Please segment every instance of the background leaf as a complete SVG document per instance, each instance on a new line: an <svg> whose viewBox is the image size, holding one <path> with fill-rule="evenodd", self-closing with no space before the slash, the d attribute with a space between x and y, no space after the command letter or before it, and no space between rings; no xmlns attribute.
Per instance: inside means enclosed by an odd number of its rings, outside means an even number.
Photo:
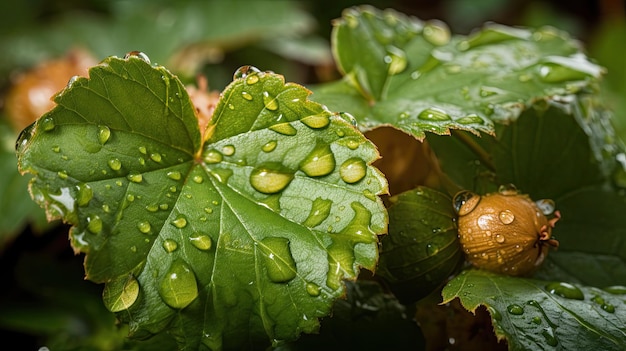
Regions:
<svg viewBox="0 0 626 351"><path fill-rule="evenodd" d="M318 318L328 314L333 301L344 294L343 279L355 279L361 266L373 270L377 259L377 235L386 231L386 212L377 196L387 190L384 177L370 165L378 156L375 148L348 120L307 99L309 91L295 84L285 84L281 76L247 67L235 73L236 80L224 91L205 134L206 143L201 140L194 109L180 81L163 67L153 66L132 55L127 59L110 58L90 70L89 79L80 78L56 96L57 107L24 132L17 145L21 171L35 174L31 189L35 200L46 207L49 217L61 217L73 226L70 233L74 249L86 253L85 267L88 279L105 283L104 298L105 306L130 326L131 335L142 338L168 329L182 348L262 347L271 341L295 339L301 332L314 332L318 327Z"/></svg>
<svg viewBox="0 0 626 351"><path fill-rule="evenodd" d="M446 24L439 21L423 21L389 10L383 11L367 6L346 9L341 19L335 22L332 43L335 57L344 76L343 81L319 86L315 90L314 98L336 110L342 110L354 106L369 106L350 112L355 114L362 128L366 130L382 125L390 124L420 139L424 138L426 130L437 134L449 134L449 129L456 129L494 134L494 122L505 123L514 120L537 100L553 95L576 93L601 76L603 69L590 62L581 52L580 46L565 33L549 27L533 30L489 24L467 36L452 36ZM360 97L352 93L345 94L346 103L336 95L351 89L359 93Z"/></svg>
<svg viewBox="0 0 626 351"><path fill-rule="evenodd" d="M623 299L626 289L612 288L610 292L590 287L578 286L567 283L508 277L486 272L481 270L469 270L463 272L447 284L443 289L444 303L459 298L464 307L473 312L479 305L485 305L491 314L496 334L508 341L510 350L561 349L593 349L620 350L626 346L626 332L623 327L626 314L623 304Z"/></svg>

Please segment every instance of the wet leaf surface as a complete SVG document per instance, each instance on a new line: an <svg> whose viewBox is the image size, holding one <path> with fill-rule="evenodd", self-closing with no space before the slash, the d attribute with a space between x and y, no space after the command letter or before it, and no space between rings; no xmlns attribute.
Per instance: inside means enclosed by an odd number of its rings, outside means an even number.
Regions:
<svg viewBox="0 0 626 351"><path fill-rule="evenodd" d="M214 349L259 345L296 338L300 333L317 331L319 318L327 315L334 300L344 294L343 279L355 279L361 267L373 270L377 259L377 235L386 232L386 213L378 196L386 191L386 180L371 164L379 156L373 145L345 118L308 99L308 91L299 85L284 82L281 76L249 68L236 71L233 83L224 90L202 139L192 104L181 82L164 68L149 64L137 53L123 59L112 57L90 70L89 79L79 78L54 98L58 106L24 131L17 143L20 171L35 175L30 189L35 201L46 208L49 218L60 218L73 225L70 235L75 250L85 253L86 278L105 284L104 299L106 306L130 326L131 334L140 338L168 330L182 347L197 348L201 345Z"/></svg>

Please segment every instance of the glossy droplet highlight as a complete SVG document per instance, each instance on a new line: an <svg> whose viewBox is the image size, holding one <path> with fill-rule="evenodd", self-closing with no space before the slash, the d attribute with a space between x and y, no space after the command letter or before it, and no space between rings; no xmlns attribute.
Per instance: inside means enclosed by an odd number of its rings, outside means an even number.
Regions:
<svg viewBox="0 0 626 351"><path fill-rule="evenodd" d="M276 283L285 283L295 278L297 273L296 264L292 256L289 246L289 241L287 238L277 237L266 237L257 244L263 258L269 279Z"/></svg>
<svg viewBox="0 0 626 351"><path fill-rule="evenodd" d="M408 64L406 53L405 51L395 46L390 45L386 47L386 54L384 57L384 61L387 65L387 71L389 75L395 75L400 73L404 71Z"/></svg>
<svg viewBox="0 0 626 351"><path fill-rule="evenodd" d="M97 234L101 232L103 228L103 222L101 218L97 215L92 215L87 217L87 230L93 234Z"/></svg>
<svg viewBox="0 0 626 351"><path fill-rule="evenodd" d="M500 212L498 216L501 222L506 225L511 224L515 219L515 215L509 210L504 210Z"/></svg>
<svg viewBox="0 0 626 351"><path fill-rule="evenodd" d="M430 108L426 109L419 113L418 118L422 120L438 122L451 120L451 118L445 111L438 108Z"/></svg>
<svg viewBox="0 0 626 351"><path fill-rule="evenodd" d="M139 284L137 280L134 276L130 275L129 276L121 279L117 279L110 282L106 283L103 293L103 301L106 308L112 312L118 312L129 309L137 300L139 293Z"/></svg>
<svg viewBox="0 0 626 351"><path fill-rule="evenodd" d="M162 155L158 153L154 153L150 154L150 159L155 162L160 163L162 160Z"/></svg>
<svg viewBox="0 0 626 351"><path fill-rule="evenodd" d="M147 221L142 221L138 222L137 226L140 232L146 234L150 233L151 229L151 226L149 222Z"/></svg>
<svg viewBox="0 0 626 351"><path fill-rule="evenodd" d="M301 119L301 122L310 128L315 129L320 129L325 127L329 125L330 121L330 120L329 116L327 112L323 112L323 113L312 115L307 116Z"/></svg>
<svg viewBox="0 0 626 351"><path fill-rule="evenodd" d="M178 246L177 242L171 239L167 239L163 241L162 246L164 250L168 253L170 253L174 251L178 248Z"/></svg>
<svg viewBox="0 0 626 351"><path fill-rule="evenodd" d="M102 125L98 127L98 139L100 144L103 145L110 139L111 133L110 128Z"/></svg>
<svg viewBox="0 0 626 351"><path fill-rule="evenodd" d="M204 161L209 164L213 164L217 163L222 162L223 158L223 154L218 151L213 149L210 150L205 153L204 157Z"/></svg>
<svg viewBox="0 0 626 351"><path fill-rule="evenodd" d="M112 170L117 171L121 169L121 161L117 158L113 158L108 160L108 165Z"/></svg>
<svg viewBox="0 0 626 351"><path fill-rule="evenodd" d="M246 66L242 66L235 71L233 75L233 80L234 80L242 78L247 78L245 77L256 75L261 72L258 68L248 65L244 65Z"/></svg>
<svg viewBox="0 0 626 351"><path fill-rule="evenodd" d="M77 191L76 198L76 203L77 205L82 207L88 205L90 201L93 197L93 192L92 188L88 184L82 183L81 183L76 186Z"/></svg>
<svg viewBox="0 0 626 351"><path fill-rule="evenodd" d="M320 295L321 291L321 289L317 284L309 282L310 283L307 283L305 288L307 292L310 296L316 297Z"/></svg>
<svg viewBox="0 0 626 351"><path fill-rule="evenodd" d="M181 178L181 173L178 171L171 171L167 172L167 177L173 180L180 180Z"/></svg>
<svg viewBox="0 0 626 351"><path fill-rule="evenodd" d="M300 170L309 176L312 177L324 176L332 173L336 165L334 156L329 144L317 144L315 148L307 155L300 165Z"/></svg>
<svg viewBox="0 0 626 351"><path fill-rule="evenodd" d="M53 119L51 117L47 117L42 120L41 121L41 127L45 132L49 132L55 129L56 126Z"/></svg>
<svg viewBox="0 0 626 351"><path fill-rule="evenodd" d="M366 162L359 158L350 158L343 163L340 168L340 176L343 181L349 184L355 183L363 179L366 175L367 167L365 163Z"/></svg>
<svg viewBox="0 0 626 351"><path fill-rule="evenodd" d="M226 156L231 156L234 154L236 150L234 146L232 145L227 145L222 148L222 154Z"/></svg>
<svg viewBox="0 0 626 351"><path fill-rule="evenodd" d="M269 127L269 129L280 134L289 136L293 136L297 134L297 129L289 123L287 121L286 123L282 123L273 125Z"/></svg>
<svg viewBox="0 0 626 351"><path fill-rule="evenodd" d="M481 197L473 192L466 190L462 190L455 195L453 201L453 206L455 210L459 216L463 216L469 213L474 210L480 201Z"/></svg>
<svg viewBox="0 0 626 351"><path fill-rule="evenodd" d="M544 328L541 333L545 340L548 345L553 346L553 347L558 345L558 340L556 337L552 328L548 327L549 328Z"/></svg>
<svg viewBox="0 0 626 351"><path fill-rule="evenodd" d="M584 294L580 289L573 285L568 283L562 282L555 282L547 285L546 290L551 293L569 299L584 300Z"/></svg>
<svg viewBox="0 0 626 351"><path fill-rule="evenodd" d="M332 201L328 199L323 199L319 197L313 201L309 215L306 219L302 224L307 227L311 228L316 226L320 224L329 216L332 206Z"/></svg>
<svg viewBox="0 0 626 351"><path fill-rule="evenodd" d="M269 92L265 91L264 91L262 95L263 95L263 99L264 105L268 110L274 111L278 109L278 102L276 98L269 94Z"/></svg>
<svg viewBox="0 0 626 351"><path fill-rule="evenodd" d="M212 240L208 235L203 233L197 232L190 236L190 240L193 246L202 251L206 251L210 249L212 246Z"/></svg>
<svg viewBox="0 0 626 351"><path fill-rule="evenodd" d="M181 309L186 307L198 297L198 289L195 275L189 266L183 261L177 258L171 265L159 285L159 293L164 302L173 308Z"/></svg>
<svg viewBox="0 0 626 351"><path fill-rule="evenodd" d="M277 145L277 141L273 140L272 140L263 145L262 150L264 152L268 153L274 151Z"/></svg>
<svg viewBox="0 0 626 351"><path fill-rule="evenodd" d="M280 164L274 163L268 163L255 168L251 173L249 180L253 188L262 193L271 194L279 192L286 188L292 180L294 176L293 173Z"/></svg>
<svg viewBox="0 0 626 351"><path fill-rule="evenodd" d="M423 37L430 43L436 46L446 45L451 39L451 33L449 28L447 24L439 20L428 20L423 29Z"/></svg>
<svg viewBox="0 0 626 351"><path fill-rule="evenodd" d="M242 92L242 97L246 100L250 101L254 99L253 98L251 94L245 91Z"/></svg>
<svg viewBox="0 0 626 351"><path fill-rule="evenodd" d="M521 306L516 304L512 304L507 307L507 311L511 314L516 315L522 315L524 312L524 308Z"/></svg>
<svg viewBox="0 0 626 351"><path fill-rule="evenodd" d="M125 60L127 60L132 57L138 58L149 64L151 63L151 62L148 56L144 53L140 51L131 51L127 53L126 53L124 57Z"/></svg>
<svg viewBox="0 0 626 351"><path fill-rule="evenodd" d="M454 121L460 124L466 125L473 124L477 124L481 125L485 123L484 122L482 118L476 114L470 114L468 115L460 118Z"/></svg>
<svg viewBox="0 0 626 351"><path fill-rule="evenodd" d="M132 182L136 183L140 183L143 181L143 177L141 173L138 173L132 172L127 175L127 179Z"/></svg>
<svg viewBox="0 0 626 351"><path fill-rule="evenodd" d="M170 223L173 225L177 228L181 229L187 226L187 220L185 216L181 214L180 214Z"/></svg>
<svg viewBox="0 0 626 351"><path fill-rule="evenodd" d="M610 286L603 289L605 291L612 294L617 295L626 295L626 286L622 286L616 285L614 286Z"/></svg>

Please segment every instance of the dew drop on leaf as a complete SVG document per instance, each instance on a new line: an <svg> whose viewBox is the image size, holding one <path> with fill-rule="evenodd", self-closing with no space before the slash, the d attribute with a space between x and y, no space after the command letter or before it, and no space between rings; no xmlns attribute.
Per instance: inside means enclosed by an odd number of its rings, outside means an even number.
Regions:
<svg viewBox="0 0 626 351"><path fill-rule="evenodd" d="M43 131L48 132L54 130L56 126L54 120L50 117L45 117L41 122L41 129L42 127Z"/></svg>
<svg viewBox="0 0 626 351"><path fill-rule="evenodd" d="M242 97L246 100L250 101L254 98L253 97L250 93L243 91L242 93Z"/></svg>
<svg viewBox="0 0 626 351"><path fill-rule="evenodd" d="M206 251L210 249L212 246L212 239L206 234L199 232L195 232L197 233L192 234L189 239L190 239L192 245L198 249L202 251Z"/></svg>
<svg viewBox="0 0 626 351"><path fill-rule="evenodd" d="M181 309L186 307L198 297L198 289L195 275L187 263L180 259L177 259L171 263L171 265L159 285L158 291L164 302L173 308Z"/></svg>
<svg viewBox="0 0 626 351"><path fill-rule="evenodd" d="M222 154L226 156L231 156L234 154L236 150L234 146L232 145L227 145L222 148Z"/></svg>
<svg viewBox="0 0 626 351"><path fill-rule="evenodd" d="M359 181L365 177L367 168L365 163L362 159L358 158L351 158L343 162L340 168L340 176L343 181L349 184L355 183Z"/></svg>
<svg viewBox="0 0 626 351"><path fill-rule="evenodd" d="M155 162L160 163L162 160L162 155L158 153L154 153L150 154L150 159Z"/></svg>
<svg viewBox="0 0 626 351"><path fill-rule="evenodd" d="M167 172L167 177L173 180L180 180L181 178L181 173L178 171L171 171Z"/></svg>
<svg viewBox="0 0 626 351"><path fill-rule="evenodd" d="M177 242L171 239L167 239L163 241L162 246L164 250L168 253L170 253L174 251L178 248L178 246Z"/></svg>
<svg viewBox="0 0 626 351"><path fill-rule="evenodd" d="M194 175L192 178L192 179L195 183L199 184L203 183L204 179L202 176L198 175Z"/></svg>
<svg viewBox="0 0 626 351"><path fill-rule="evenodd" d="M204 161L209 164L213 164L217 163L222 162L223 158L223 154L216 150L211 149L204 156Z"/></svg>
<svg viewBox="0 0 626 351"><path fill-rule="evenodd" d="M149 222L147 221L142 221L138 222L137 226L140 232L146 234L150 233L151 229L151 226Z"/></svg>
<svg viewBox="0 0 626 351"><path fill-rule="evenodd" d="M272 152L276 148L277 144L277 141L273 140L268 142L262 146L262 151L268 153L268 152Z"/></svg>
<svg viewBox="0 0 626 351"><path fill-rule="evenodd" d="M626 293L626 286L622 286L617 285L613 286L610 286L603 289L605 291L612 294L619 295L625 295Z"/></svg>
<svg viewBox="0 0 626 351"><path fill-rule="evenodd" d="M493 319L497 320L498 321L502 320L502 316L499 311L492 307L493 306L488 306L487 308L489 312Z"/></svg>
<svg viewBox="0 0 626 351"><path fill-rule="evenodd" d="M547 83L558 83L575 80L580 80L588 78L590 76L586 73L573 68L550 62L551 63L546 63L540 66L539 71L539 75L542 80Z"/></svg>
<svg viewBox="0 0 626 351"><path fill-rule="evenodd" d="M254 189L260 192L268 194L276 193L281 191L289 185L295 175L280 164L272 163L267 163L257 167L250 173L250 183Z"/></svg>
<svg viewBox="0 0 626 351"><path fill-rule="evenodd" d="M268 93L270 92L264 91L262 95L263 97L264 106L269 110L274 111L278 109L278 102L275 97L274 97Z"/></svg>
<svg viewBox="0 0 626 351"><path fill-rule="evenodd" d="M142 146L138 147L139 152L145 155L147 154L147 150L146 147Z"/></svg>
<svg viewBox="0 0 626 351"><path fill-rule="evenodd" d="M88 205L88 204L93 197L93 191L91 187L87 184L83 183L81 183L76 186L77 191L76 200L76 204L81 207L84 206Z"/></svg>
<svg viewBox="0 0 626 351"><path fill-rule="evenodd" d="M469 115L460 118L454 121L460 124L466 125L473 124L480 124L480 125L484 124L484 122L482 118L476 114L467 114Z"/></svg>
<svg viewBox="0 0 626 351"><path fill-rule="evenodd" d="M297 133L297 129L287 122L284 123L276 124L269 127L269 129L283 135L292 136L296 135Z"/></svg>
<svg viewBox="0 0 626 351"><path fill-rule="evenodd" d="M186 217L182 214L180 214L170 223L176 227L176 228L181 229L187 226L187 221Z"/></svg>
<svg viewBox="0 0 626 351"><path fill-rule="evenodd" d="M115 171L117 171L121 169L121 161L117 158L111 158L113 159L109 159L107 163L108 163L109 168L110 168Z"/></svg>
<svg viewBox="0 0 626 351"><path fill-rule="evenodd" d="M310 213L306 219L302 224L307 227L311 228L316 226L322 223L329 215L331 210L332 204L332 200L327 199L323 199L319 197L313 201Z"/></svg>
<svg viewBox="0 0 626 351"><path fill-rule="evenodd" d="M102 219L97 215L91 215L87 217L87 230L92 233L94 234L98 234L102 231L103 225Z"/></svg>
<svg viewBox="0 0 626 351"><path fill-rule="evenodd" d="M248 76L257 74L261 72L258 68L248 65L244 65L246 66L242 66L235 71L233 75L233 80L244 78L248 77Z"/></svg>
<svg viewBox="0 0 626 351"><path fill-rule="evenodd" d="M305 158L300 165L300 169L306 174L311 177L324 176L329 174L334 171L336 165L334 156L330 147L331 145L319 143Z"/></svg>
<svg viewBox="0 0 626 351"><path fill-rule="evenodd" d="M434 45L439 46L447 44L451 38L451 34L450 30L448 26L445 22L438 20L429 20L425 25L423 29L423 36L425 40Z"/></svg>
<svg viewBox="0 0 626 351"><path fill-rule="evenodd" d="M573 285L568 283L562 282L554 282L546 285L546 290L551 293L569 299L584 300L584 294L580 289Z"/></svg>
<svg viewBox="0 0 626 351"><path fill-rule="evenodd" d="M521 306L516 304L512 304L507 307L507 311L511 314L516 315L522 315L524 312L524 308Z"/></svg>
<svg viewBox="0 0 626 351"><path fill-rule="evenodd" d="M148 56L144 53L140 51L132 51L125 54L124 59L127 60L132 57L135 57L140 59L144 61L149 64L151 63L151 62Z"/></svg>
<svg viewBox="0 0 626 351"><path fill-rule="evenodd" d="M99 128L98 133L98 141L99 141L101 145L103 145L110 139L111 133L110 128L102 125L97 128Z"/></svg>
<svg viewBox="0 0 626 351"><path fill-rule="evenodd" d="M127 179L135 183L140 183L143 181L143 177L141 173L138 173L132 172L127 175Z"/></svg>
<svg viewBox="0 0 626 351"><path fill-rule="evenodd" d="M386 47L387 54L384 57L384 62L388 64L387 71L389 75L395 75L400 73L404 71L408 64L406 53L405 51L395 46L390 45Z"/></svg>
<svg viewBox="0 0 626 351"><path fill-rule="evenodd" d="M548 345L553 346L553 347L558 345L558 340L555 335L554 330L550 327L548 327L543 329L541 333L545 340Z"/></svg>
<svg viewBox="0 0 626 351"><path fill-rule="evenodd" d="M139 293L139 284L133 275L128 275L130 276L121 279L117 279L106 283L103 293L103 301L107 309L112 312L118 312L129 309L137 300Z"/></svg>
<svg viewBox="0 0 626 351"><path fill-rule="evenodd" d="M325 127L329 125L330 121L328 114L324 111L323 113L312 115L307 116L301 119L301 122L307 126L313 129L320 129Z"/></svg>
<svg viewBox="0 0 626 351"><path fill-rule="evenodd" d="M430 121L446 121L451 120L451 117L444 111L438 108L428 108L424 110L418 114L418 119Z"/></svg>
<svg viewBox="0 0 626 351"><path fill-rule="evenodd" d="M319 296L321 291L320 287L317 284L310 282L306 284L306 290L309 295L315 297Z"/></svg>
<svg viewBox="0 0 626 351"><path fill-rule="evenodd" d="M292 256L289 246L289 241L287 238L277 237L267 237L258 242L258 247L262 255L267 271L268 276L270 280L276 283L285 283L295 278L297 271L296 264Z"/></svg>

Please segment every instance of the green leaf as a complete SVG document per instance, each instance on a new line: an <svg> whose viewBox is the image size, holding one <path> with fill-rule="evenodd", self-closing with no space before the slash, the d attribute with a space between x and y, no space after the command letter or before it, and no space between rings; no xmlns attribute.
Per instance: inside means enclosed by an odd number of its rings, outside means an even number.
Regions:
<svg viewBox="0 0 626 351"><path fill-rule="evenodd" d="M559 282L517 278L493 274L480 270L469 270L463 272L448 283L443 290L444 304L458 297L463 306L470 311L475 311L478 306L485 305L491 314L496 336L507 339L510 350L564 349L623 350L626 346L626 332L625 328L626 312L623 301L626 296L626 287L613 287L605 290Z"/></svg>
<svg viewBox="0 0 626 351"><path fill-rule="evenodd" d="M509 27L491 23L467 36L452 35L445 23L434 20L424 22L389 9L383 11L367 6L345 9L342 18L334 23L332 42L335 58L344 76L342 81L319 86L315 90L314 98L335 110L344 110L355 114L362 128L366 130L383 125L391 125L420 139L424 138L426 130L437 134L449 134L451 129L465 130L477 134L481 133L494 134L494 122L505 123L512 121L537 101L554 95L571 94L587 88L601 76L603 69L590 62L581 52L579 45L566 34L549 27L534 30ZM359 98L365 110L352 111L348 109L356 105ZM336 94L346 91L346 105ZM357 100L354 91L360 96Z"/></svg>
<svg viewBox="0 0 626 351"><path fill-rule="evenodd" d="M373 271L377 258L377 235L386 231L386 211L377 195L386 191L386 180L371 164L379 156L374 146L345 118L308 99L309 91L298 85L284 82L281 76L247 67L236 72L234 82L224 90L202 141L193 107L180 81L163 67L155 67L132 55L129 59L108 58L56 96L57 107L24 132L17 143L20 171L34 174L31 191L35 200L46 208L49 215L59 217L73 225L70 235L75 250L86 253L85 267L88 280L105 283L104 304L130 327L132 336L142 338L168 330L183 348L227 349L294 339L302 332L314 332L318 327L318 318L328 314L334 300L344 294L343 279L356 279L361 266Z"/></svg>
<svg viewBox="0 0 626 351"><path fill-rule="evenodd" d="M389 208L389 234L382 239L381 244L380 262L377 270L378 274L388 282L395 295L403 302L414 302L431 293L442 285L459 268L463 258L463 254L457 238L457 229L454 221L456 217L451 200L447 195L426 187L419 187L414 190L409 191L390 198L392 204Z"/></svg>

